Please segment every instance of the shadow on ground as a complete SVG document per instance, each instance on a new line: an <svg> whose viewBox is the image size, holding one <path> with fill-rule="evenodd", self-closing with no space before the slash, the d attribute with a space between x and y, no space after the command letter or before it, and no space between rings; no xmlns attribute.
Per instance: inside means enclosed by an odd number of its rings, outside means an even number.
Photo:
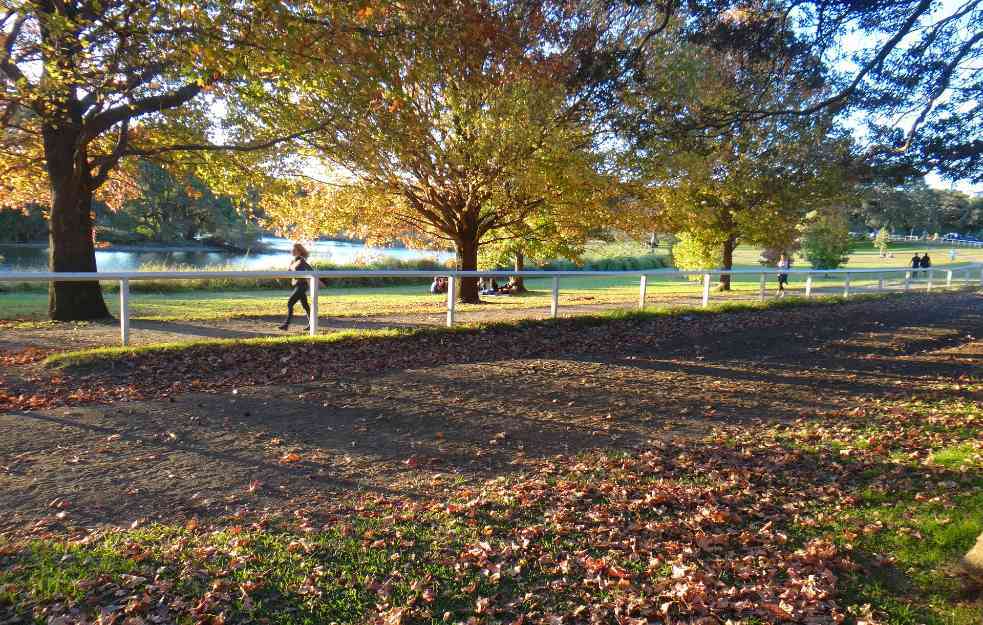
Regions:
<svg viewBox="0 0 983 625"><path fill-rule="evenodd" d="M657 351L640 347L617 356L584 354L492 359L468 364L431 362L375 375L356 375L293 386L248 387L226 394L184 394L161 400L0 415L0 527L10 528L52 518L56 509L67 513L58 523L127 523L140 518L220 515L245 507L284 506L289 500L325 500L360 491L431 498L458 483L521 471L555 455L601 449L616 452L638 448L657 438L680 446L720 423L765 423L852 409L861 396L954 396L967 393L952 386L961 376L974 375L983 346L983 297L962 294L933 309L913 309L883 320L863 316L828 324L822 309L816 309L814 326L679 337ZM66 501L65 507L50 507L54 500Z"/></svg>

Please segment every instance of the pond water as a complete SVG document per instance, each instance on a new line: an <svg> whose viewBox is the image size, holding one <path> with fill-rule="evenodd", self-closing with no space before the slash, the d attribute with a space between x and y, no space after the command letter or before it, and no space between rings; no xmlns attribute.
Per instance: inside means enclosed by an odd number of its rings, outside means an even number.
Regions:
<svg viewBox="0 0 983 625"><path fill-rule="evenodd" d="M190 250L179 248L169 249L164 245L151 249L143 250L129 246L121 250L96 250L96 260L99 271L120 271L137 270L145 264L164 265L187 265L206 269L210 268L231 267L251 270L282 269L289 265L292 240L268 237L260 240L265 247L264 251L245 254L239 252ZM308 245L312 260L345 264L382 258L409 260L428 258L444 261L453 257L453 253L403 248L387 248L373 247L358 243L339 241L318 241ZM47 248L42 246L0 245L0 271L43 271L47 269Z"/></svg>

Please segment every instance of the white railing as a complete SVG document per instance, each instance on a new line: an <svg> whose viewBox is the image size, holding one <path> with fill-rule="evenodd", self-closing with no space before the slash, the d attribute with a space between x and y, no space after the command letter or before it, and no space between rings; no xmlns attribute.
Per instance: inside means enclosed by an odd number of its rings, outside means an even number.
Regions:
<svg viewBox="0 0 983 625"><path fill-rule="evenodd" d="M983 248L983 242L977 241L972 241L961 239L954 239L944 238L940 240L941 244L960 247Z"/></svg>
<svg viewBox="0 0 983 625"><path fill-rule="evenodd" d="M625 271L519 271L392 270L343 271L339 270L290 272L286 271L226 271L100 272L75 273L63 272L0 272L0 282L53 282L118 281L120 302L120 338L123 345L129 345L130 331L129 293L131 281L234 278L305 279L310 281L310 305L309 332L312 337L318 333L318 293L321 279L361 277L430 278L439 276L448 278L446 324L449 328L455 323L456 303L456 288L454 279L463 277L492 278L519 276L526 278L546 277L552 278L550 311L553 318L558 317L560 285L562 277L592 277L628 276L639 278L639 310L645 306L649 278L682 278L700 276L702 284L702 307L708 307L713 276L759 275L759 300L765 301L767 277L782 273L805 277L805 297L812 297L814 277L843 276L842 297L847 298L851 293L851 277L878 276L877 291L885 291L885 276L902 276L903 291L910 291L913 282L924 280L926 291L932 291L938 276L943 276L945 288L961 282L963 286L975 283L983 288L983 262L921 269L893 268L838 269L834 270L792 269L781 271L773 267L757 269L707 270L681 270L661 269Z"/></svg>
<svg viewBox="0 0 983 625"><path fill-rule="evenodd" d="M892 242L916 242L931 245L979 248L983 248L983 242L979 241L972 241L964 239L958 239L946 237L933 238L914 235L889 235L888 240Z"/></svg>

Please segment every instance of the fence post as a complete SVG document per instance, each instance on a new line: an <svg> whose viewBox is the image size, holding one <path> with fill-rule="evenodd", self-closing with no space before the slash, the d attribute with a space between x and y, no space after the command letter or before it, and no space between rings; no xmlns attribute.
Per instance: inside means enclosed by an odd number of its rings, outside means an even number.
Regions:
<svg viewBox="0 0 983 625"><path fill-rule="evenodd" d="M448 279L447 298L447 309L446 326L451 328L454 324L455 318L456 290L456 277L451 275Z"/></svg>
<svg viewBox="0 0 983 625"><path fill-rule="evenodd" d="M910 291L910 285L912 274L910 271L906 271L904 278L904 291Z"/></svg>
<svg viewBox="0 0 983 625"><path fill-rule="evenodd" d="M764 303L766 296L766 273L762 272L760 277L759 294L759 300Z"/></svg>
<svg viewBox="0 0 983 625"><path fill-rule="evenodd" d="M707 307L709 302L710 286L711 275L709 273L705 273L703 276L702 307Z"/></svg>
<svg viewBox="0 0 983 625"><path fill-rule="evenodd" d="M120 280L119 295L120 293L120 313L119 311L120 322L121 344L126 347L129 343L130 324L129 311L129 280L125 279Z"/></svg>
<svg viewBox="0 0 983 625"><path fill-rule="evenodd" d="M843 296L844 298L848 298L850 293L850 274L846 272L845 277Z"/></svg>
<svg viewBox="0 0 983 625"><path fill-rule="evenodd" d="M551 317L555 319L558 317L558 307L559 285L559 276L554 276L552 279L551 306Z"/></svg>
<svg viewBox="0 0 983 625"><path fill-rule="evenodd" d="M813 277L810 272L807 276L805 286L805 295L807 299L811 297Z"/></svg>
<svg viewBox="0 0 983 625"><path fill-rule="evenodd" d="M318 309L319 283L319 279L316 275L309 278L310 284L309 290L311 295L310 306L309 331L310 336L316 336L318 332L318 322L319 314Z"/></svg>
<svg viewBox="0 0 983 625"><path fill-rule="evenodd" d="M639 299L638 306L639 310L643 310L645 305L647 286L647 275L642 274L640 278L639 295Z"/></svg>
<svg viewBox="0 0 983 625"><path fill-rule="evenodd" d="M946 271L946 288L951 287L952 279L953 275L953 271L951 269Z"/></svg>
<svg viewBox="0 0 983 625"><path fill-rule="evenodd" d="M933 284L934 269L929 269L927 273L928 274L927 281L926 292L931 292Z"/></svg>
<svg viewBox="0 0 983 625"><path fill-rule="evenodd" d="M883 291L885 287L885 282L883 274L882 273L879 277L878 284L878 289L879 291Z"/></svg>

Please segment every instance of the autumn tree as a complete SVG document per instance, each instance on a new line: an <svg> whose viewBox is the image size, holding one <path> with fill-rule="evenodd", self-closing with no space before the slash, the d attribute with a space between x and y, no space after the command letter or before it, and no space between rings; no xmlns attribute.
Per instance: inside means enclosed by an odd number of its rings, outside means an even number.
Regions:
<svg viewBox="0 0 983 625"><path fill-rule="evenodd" d="M500 3L431 1L367 8L361 14L364 28L377 35L354 32L346 46L311 49L311 54L323 56L324 64L298 69L298 79L279 82L276 91L279 101L258 100L257 115L278 127L291 127L303 120L324 120L327 130L302 141L323 163L332 183L346 185L350 191L333 192L329 206L355 208L355 214L337 213L337 219L373 234L402 235L444 242L456 250L458 268L476 270L480 246L500 239L523 236L548 207L556 207L557 163L578 159L586 163L594 146L591 104L572 89L575 60L566 41L551 35L555 16L546 11L550 3L504 2ZM462 281L461 301L479 302L476 279ZM308 20L314 34L322 27L315 16ZM362 197L362 206L350 203Z"/></svg>
<svg viewBox="0 0 983 625"><path fill-rule="evenodd" d="M209 140L216 120L211 103L255 84L256 73L274 68L284 52L264 40L264 25L284 19L279 3L260 0L243 2L155 0L9 0L0 13L0 176L4 205L38 201L50 204L49 224L50 270L58 272L95 272L92 201L95 196L116 204L127 190L125 170L134 157L165 159L175 164L191 151L256 149L276 143L268 137L247 137L231 125L223 131L233 144L217 145ZM108 314L97 282L53 282L49 291L49 316L61 320L99 318Z"/></svg>
<svg viewBox="0 0 983 625"><path fill-rule="evenodd" d="M686 235L686 248L700 251L694 258L708 258L707 250L717 249L720 268L733 269L733 253L739 243L751 243L774 249L790 249L805 214L837 200L848 191L852 156L849 142L837 128L831 114L721 118L722 111L743 108L766 97L775 107L822 97L825 85L792 74L782 81L775 81L770 70L777 59L792 63L784 52L789 43L782 37L757 42L757 47L745 44L720 45L691 41L652 50L652 66L675 69L677 89L668 91L659 76L649 80L640 72L624 118L634 145L627 158L637 172L653 189L665 228ZM764 7L759 14L749 9L724 20L723 25L761 23L764 31L772 11ZM721 275L721 290L730 289L730 275ZM666 115L667 110L679 110L679 115Z"/></svg>

